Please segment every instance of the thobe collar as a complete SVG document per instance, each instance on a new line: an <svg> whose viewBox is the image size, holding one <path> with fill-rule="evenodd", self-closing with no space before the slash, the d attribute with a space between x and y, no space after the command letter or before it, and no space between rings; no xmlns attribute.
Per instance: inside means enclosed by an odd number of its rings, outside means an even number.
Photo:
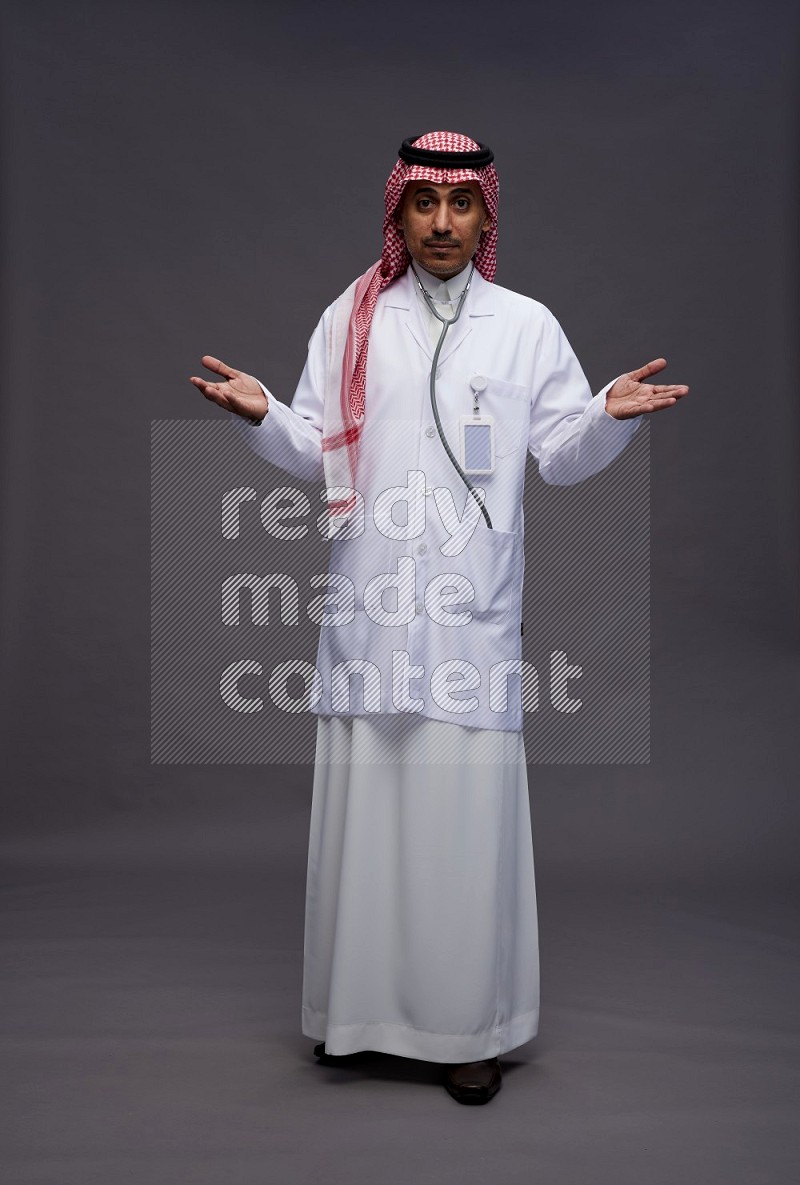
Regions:
<svg viewBox="0 0 800 1185"><path fill-rule="evenodd" d="M432 274L415 262L414 269L421 283L443 316L450 318L455 314L458 301L469 278L472 268L472 260L460 272L446 280ZM441 333L442 324L431 312L409 265L413 289L421 308L431 344L435 345Z"/></svg>
<svg viewBox="0 0 800 1185"><path fill-rule="evenodd" d="M379 298L386 308L406 313L405 322L407 329L425 355L431 359L442 326L430 313L420 293L415 277L409 267L386 288ZM472 276L471 287L459 320L449 331L439 360L443 364L456 350L470 333L476 318L484 319L495 315L494 284L484 280L477 269ZM458 296L470 275L471 263L448 283L448 291L451 283ZM421 280L430 293L427 281L433 281L435 287L443 282L418 268ZM428 332L428 322L436 325L435 337Z"/></svg>
<svg viewBox="0 0 800 1185"><path fill-rule="evenodd" d="M415 262L414 267L424 287L434 301L441 298L442 289L446 286L452 303L456 303L460 296L466 284L473 266L471 260L459 273L445 280L432 274ZM414 287L418 297L425 304L424 299L416 283Z"/></svg>

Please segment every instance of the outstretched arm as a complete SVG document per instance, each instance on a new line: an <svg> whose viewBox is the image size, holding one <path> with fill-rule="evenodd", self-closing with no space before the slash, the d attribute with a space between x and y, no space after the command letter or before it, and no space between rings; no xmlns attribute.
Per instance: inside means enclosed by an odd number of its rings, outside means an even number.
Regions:
<svg viewBox="0 0 800 1185"><path fill-rule="evenodd" d="M582 481L605 468L622 452L639 426L643 415L673 405L689 391L684 385L654 386L641 381L666 367L665 359L658 359L611 382L593 397L579 363L557 320L548 313L541 340L537 367L540 378L532 411L529 449L538 460L541 477L550 484L571 484Z"/></svg>
<svg viewBox="0 0 800 1185"><path fill-rule="evenodd" d="M207 399L236 414L234 425L241 431L248 446L261 458L300 479L317 480L323 476L321 441L322 437L326 356L325 312L311 338L305 366L290 408L281 402L255 377L234 369L216 358L206 355L202 360L205 367L221 377L221 381L212 381L194 376L189 380ZM268 419L261 427L251 427Z"/></svg>

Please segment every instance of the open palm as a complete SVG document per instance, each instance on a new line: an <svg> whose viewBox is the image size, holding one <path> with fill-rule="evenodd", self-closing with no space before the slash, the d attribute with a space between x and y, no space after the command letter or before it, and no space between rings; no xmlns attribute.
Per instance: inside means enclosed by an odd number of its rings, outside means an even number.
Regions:
<svg viewBox="0 0 800 1185"><path fill-rule="evenodd" d="M189 379L209 400L216 403L227 410L258 423L262 421L268 412L267 400L257 380L252 376L236 370L228 366L219 359L207 355L202 358L202 365L225 379L220 382L213 382L194 376Z"/></svg>
<svg viewBox="0 0 800 1185"><path fill-rule="evenodd" d="M640 368L620 377L606 395L606 411L617 419L624 419L661 410L674 405L690 391L687 385L661 385L649 384L642 381L648 377L661 371L668 365L664 358L658 358Z"/></svg>

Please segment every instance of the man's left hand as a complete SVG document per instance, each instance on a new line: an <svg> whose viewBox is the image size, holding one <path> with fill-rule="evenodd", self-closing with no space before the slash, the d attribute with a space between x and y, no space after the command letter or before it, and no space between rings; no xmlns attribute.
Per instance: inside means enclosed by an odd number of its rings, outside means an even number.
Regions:
<svg viewBox="0 0 800 1185"><path fill-rule="evenodd" d="M618 419L625 419L661 410L674 405L690 391L687 385L656 385L643 382L646 378L663 370L667 365L666 359L658 358L642 367L619 378L607 393L605 406L608 413Z"/></svg>

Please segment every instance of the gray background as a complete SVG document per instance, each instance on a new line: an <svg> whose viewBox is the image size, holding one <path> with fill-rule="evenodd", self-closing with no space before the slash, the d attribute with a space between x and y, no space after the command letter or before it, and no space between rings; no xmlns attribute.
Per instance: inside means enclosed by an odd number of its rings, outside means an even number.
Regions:
<svg viewBox="0 0 800 1185"><path fill-rule="evenodd" d="M4 1179L10 1182L109 1182L404 1181L787 1182L796 1179L797 526L796 262L797 16L793 3L533 5L465 2L457 5L143 3L5 4L2 34L3 263L2 616L4 763ZM427 1064L380 1057L351 1072L318 1068L298 1027L310 771L303 767L149 765L149 422L219 415L186 381L207 351L259 375L288 400L319 311L379 254L382 185L402 137L439 126L468 132L495 148L502 184L498 283L540 298L562 321L593 386L663 353L671 380L691 383L690 399L652 422L652 749L650 766L531 766L530 775L542 940L543 1016L538 1040L507 1056L505 1088L488 1109L458 1108Z"/></svg>

